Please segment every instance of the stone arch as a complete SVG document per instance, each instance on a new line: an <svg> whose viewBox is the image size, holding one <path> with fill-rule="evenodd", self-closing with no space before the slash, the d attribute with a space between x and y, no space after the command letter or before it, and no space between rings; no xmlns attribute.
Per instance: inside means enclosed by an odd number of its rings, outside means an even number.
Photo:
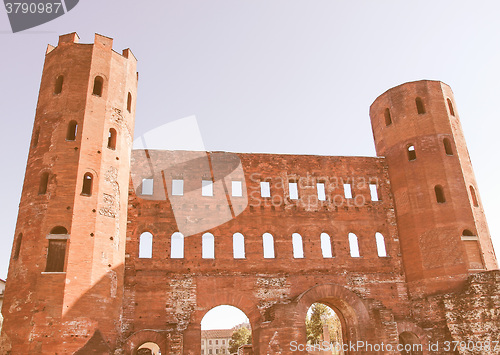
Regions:
<svg viewBox="0 0 500 355"><path fill-rule="evenodd" d="M342 336L344 343L348 342L365 341L371 339L371 328L374 326L370 324L370 317L367 308L361 299L356 294L342 286L334 284L321 284L313 287L302 293L296 299L297 306L293 322L294 329L300 329L303 336L303 341L305 344L305 321L308 309L312 304L317 302L322 303L332 308L337 314L340 319L342 327Z"/></svg>
<svg viewBox="0 0 500 355"><path fill-rule="evenodd" d="M422 346L423 350L422 355L426 355L431 353L426 349L429 349L426 335L422 328L411 322L407 321L398 321L397 324L398 338L401 334L406 333L411 333L415 335L419 340Z"/></svg>
<svg viewBox="0 0 500 355"><path fill-rule="evenodd" d="M161 354L168 354L169 334L165 331L146 329L136 332L127 338L125 342L124 351L125 349L125 355L136 355L137 351L141 345L150 342L157 344L160 348Z"/></svg>

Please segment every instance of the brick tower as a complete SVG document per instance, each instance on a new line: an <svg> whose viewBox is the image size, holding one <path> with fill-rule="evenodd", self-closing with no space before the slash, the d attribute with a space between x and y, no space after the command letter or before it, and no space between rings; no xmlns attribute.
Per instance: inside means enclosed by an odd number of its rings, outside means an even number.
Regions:
<svg viewBox="0 0 500 355"><path fill-rule="evenodd" d="M89 343L97 349L115 348L120 326L119 322L122 303L130 155L133 135L135 102L137 85L136 60L130 50L124 50L122 56L112 50L112 39L96 34L94 44L79 44L77 33L60 36L58 47L49 46L46 54L18 218L3 308L5 319L3 335L10 342L13 354L42 353L72 353Z"/></svg>
<svg viewBox="0 0 500 355"><path fill-rule="evenodd" d="M497 268L497 264L464 137L452 92L449 86L438 81L419 81L404 84L391 89L377 98L370 108L370 113L375 141L377 155L386 156L394 197L401 249L410 292L415 296L449 290L459 286L469 273Z"/></svg>

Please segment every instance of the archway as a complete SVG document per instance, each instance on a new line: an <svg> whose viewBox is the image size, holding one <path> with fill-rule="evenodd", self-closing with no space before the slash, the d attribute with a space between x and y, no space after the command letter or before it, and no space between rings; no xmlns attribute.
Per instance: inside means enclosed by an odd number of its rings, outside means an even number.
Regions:
<svg viewBox="0 0 500 355"><path fill-rule="evenodd" d="M307 344L311 346L311 351L308 353L317 354L325 354L340 355L344 354L343 350L342 325L345 321L341 314L340 317L334 309L323 303L317 302L319 303L314 303L309 307L305 321L306 325Z"/></svg>
<svg viewBox="0 0 500 355"><path fill-rule="evenodd" d="M151 342L147 342L143 344L137 349L137 355L161 355L160 347L155 343Z"/></svg>
<svg viewBox="0 0 500 355"><path fill-rule="evenodd" d="M399 349L401 354L406 355L423 355L423 348L420 340L418 336L414 333L409 331L406 331L399 334Z"/></svg>

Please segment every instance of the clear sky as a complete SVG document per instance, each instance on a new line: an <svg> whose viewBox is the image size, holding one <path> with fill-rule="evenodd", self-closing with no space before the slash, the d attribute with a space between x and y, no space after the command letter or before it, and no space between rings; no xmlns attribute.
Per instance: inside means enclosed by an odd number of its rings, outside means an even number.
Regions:
<svg viewBox="0 0 500 355"><path fill-rule="evenodd" d="M56 45L60 34L77 31L83 43L92 43L95 32L114 38L114 49L119 52L129 46L138 59L140 76L137 103L135 136L140 135L167 122L195 114L207 150L328 155L351 155L374 156L375 152L368 112L370 104L387 89L405 82L423 79L440 80L452 86L493 241L500 256L500 165L496 150L500 121L497 109L500 92L500 1L422 1L416 2L392 0L347 1L325 0L190 0L166 1L82 0L72 11L54 21L17 34L11 33L5 10L0 8L0 131L5 136L0 142L1 186L0 278L6 277L36 105L46 44Z"/></svg>

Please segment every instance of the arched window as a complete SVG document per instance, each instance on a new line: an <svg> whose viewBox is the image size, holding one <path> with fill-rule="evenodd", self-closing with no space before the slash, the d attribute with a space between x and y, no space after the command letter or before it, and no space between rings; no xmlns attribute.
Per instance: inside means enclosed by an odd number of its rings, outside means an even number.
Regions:
<svg viewBox="0 0 500 355"><path fill-rule="evenodd" d="M140 235L139 244L139 258L152 258L153 239L153 235L149 232L144 232Z"/></svg>
<svg viewBox="0 0 500 355"><path fill-rule="evenodd" d="M68 232L66 228L62 226L56 226L51 229L50 234L59 234L64 235L68 234Z"/></svg>
<svg viewBox="0 0 500 355"><path fill-rule="evenodd" d="M78 125L76 121L70 121L68 125L66 139L68 141L75 141L77 133Z"/></svg>
<svg viewBox="0 0 500 355"><path fill-rule="evenodd" d="M64 272L65 257L66 251L67 239L49 239L47 254L47 261L46 265L45 272Z"/></svg>
<svg viewBox="0 0 500 355"><path fill-rule="evenodd" d="M293 233L292 236L293 256L295 258L304 258L303 243L301 235L297 233Z"/></svg>
<svg viewBox="0 0 500 355"><path fill-rule="evenodd" d="M434 189L435 190L436 200L438 203L442 203L446 202L446 201L443 188L441 185L436 185Z"/></svg>
<svg viewBox="0 0 500 355"><path fill-rule="evenodd" d="M100 96L98 97L102 96L103 84L103 78L100 76L96 76L94 80L93 93L93 95Z"/></svg>
<svg viewBox="0 0 500 355"><path fill-rule="evenodd" d="M323 258L332 258L333 256L332 249L332 245L330 236L326 233L321 233L320 240L321 238L321 246L322 254Z"/></svg>
<svg viewBox="0 0 500 355"><path fill-rule="evenodd" d="M84 177L83 178L82 193L80 194L87 196L91 196L92 194L93 177L91 173L85 173Z"/></svg>
<svg viewBox="0 0 500 355"><path fill-rule="evenodd" d="M116 146L117 134L116 130L114 128L110 128L108 135L108 139L107 148L114 150L115 150Z"/></svg>
<svg viewBox="0 0 500 355"><path fill-rule="evenodd" d="M392 120L389 108L386 108L384 114L385 118L385 122L386 126L388 126L392 124Z"/></svg>
<svg viewBox="0 0 500 355"><path fill-rule="evenodd" d="M375 235L376 239L377 252L379 257L387 257L387 254L386 249L384 236L380 233L378 231Z"/></svg>
<svg viewBox="0 0 500 355"><path fill-rule="evenodd" d="M462 236L475 236L475 235L471 230L465 229L464 231L463 229Z"/></svg>
<svg viewBox="0 0 500 355"><path fill-rule="evenodd" d="M411 144L407 146L407 151L408 161L412 161L416 160L416 155L415 146Z"/></svg>
<svg viewBox="0 0 500 355"><path fill-rule="evenodd" d="M44 172L41 176L39 185L39 189L38 194L41 195L46 194L48 185L49 178L49 174L48 172Z"/></svg>
<svg viewBox="0 0 500 355"><path fill-rule="evenodd" d="M358 240L357 236L353 233L349 233L348 239L349 239L350 256L353 257L360 257L359 247L358 244Z"/></svg>
<svg viewBox="0 0 500 355"><path fill-rule="evenodd" d="M18 258L20 253L20 249L21 247L23 234L21 233L17 236L15 247L13 258L15 260L19 259Z"/></svg>
<svg viewBox="0 0 500 355"><path fill-rule="evenodd" d="M127 111L130 112L131 112L132 100L132 96L130 92L129 92L127 96Z"/></svg>
<svg viewBox="0 0 500 355"><path fill-rule="evenodd" d="M54 90L54 94L60 94L62 91L64 77L61 75L57 77L55 84Z"/></svg>
<svg viewBox="0 0 500 355"><path fill-rule="evenodd" d="M33 146L34 148L37 147L39 140L40 132L40 128L37 128L34 134L33 139Z"/></svg>
<svg viewBox="0 0 500 355"><path fill-rule="evenodd" d="M450 139L446 138L444 138L443 141L443 143L446 155L452 156L453 154L452 146L451 143Z"/></svg>
<svg viewBox="0 0 500 355"><path fill-rule="evenodd" d="M138 355L152 355L161 354L159 345L153 342L147 342L139 346L136 353Z"/></svg>
<svg viewBox="0 0 500 355"><path fill-rule="evenodd" d="M418 96L415 100L416 105L418 114L425 114L425 108L422 99L419 97Z"/></svg>
<svg viewBox="0 0 500 355"><path fill-rule="evenodd" d="M209 233L205 233L202 237L202 258L205 259L214 259L214 238L213 234Z"/></svg>
<svg viewBox="0 0 500 355"><path fill-rule="evenodd" d="M479 205L477 197L475 191L474 187L471 185L470 184L469 188L473 205L474 207L478 207Z"/></svg>
<svg viewBox="0 0 500 355"><path fill-rule="evenodd" d="M245 247L244 236L240 233L236 233L234 234L233 235L233 255L234 259L244 259L245 257Z"/></svg>
<svg viewBox="0 0 500 355"><path fill-rule="evenodd" d="M275 258L274 245L274 241L273 236L269 233L264 233L263 236L263 244L264 258Z"/></svg>
<svg viewBox="0 0 500 355"><path fill-rule="evenodd" d="M456 116L455 115L452 103L450 99L448 98L447 100L449 111L452 116Z"/></svg>
<svg viewBox="0 0 500 355"><path fill-rule="evenodd" d="M183 234L179 232L176 232L172 234L171 239L171 257L172 259L179 258L184 258L184 238Z"/></svg>

